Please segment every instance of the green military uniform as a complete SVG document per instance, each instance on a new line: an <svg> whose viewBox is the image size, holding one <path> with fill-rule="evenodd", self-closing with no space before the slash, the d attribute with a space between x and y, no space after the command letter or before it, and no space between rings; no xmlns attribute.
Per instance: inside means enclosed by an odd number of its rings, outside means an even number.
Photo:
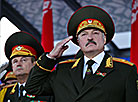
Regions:
<svg viewBox="0 0 138 102"><path fill-rule="evenodd" d="M137 102L138 98L138 77L136 71L136 66L128 61L116 58L113 58L107 54L106 54L100 66L94 76L90 78L88 83L84 86L82 86L82 72L81 74L83 67L83 57L77 59L60 62L57 66L55 71L51 73L49 70L51 70L50 67L54 66L54 59L53 61L48 59L45 55L39 59L37 65L33 68L32 73L32 74L29 79L26 88L30 91L28 92L42 95L40 94L47 94L48 90L51 92L53 89L55 97L55 102ZM43 82L49 78L52 80L41 84L40 85L40 80ZM34 80L38 84L33 84ZM45 76L46 77L44 78L41 76ZM47 77L46 76L50 75L51 76ZM38 90L40 91L35 91Z"/></svg>
<svg viewBox="0 0 138 102"><path fill-rule="evenodd" d="M7 39L7 40L5 44L5 53L10 62L12 59L13 58L17 56L27 56L34 57L36 59L44 52L43 47L41 45L32 35L25 32L17 32L13 34ZM38 96L30 94L27 94L27 90L24 89L24 93L23 97L19 98L19 83L17 83L13 85L9 85L3 88L0 93L0 102L41 102L39 101L44 102L52 102L52 96L45 96L47 95L43 96L44 95Z"/></svg>
<svg viewBox="0 0 138 102"><path fill-rule="evenodd" d="M136 67L134 64L122 59L114 58L106 53L105 54L100 65L94 74L89 78L87 82L83 85L83 74L84 60L84 56L80 51L76 57L76 59L73 59L58 63L57 66L56 63L57 63L55 59L50 59L44 54L39 58L34 68L33 68L26 84L26 89L27 89L29 93L34 93L39 95L44 94L50 94L51 90L54 94L55 100L55 102L137 102L138 100L138 76L136 72ZM85 6L76 11L72 16L69 21L67 29L68 29L68 34L73 36L73 37L72 41L77 45L78 45L77 38L78 34L85 29L90 29L92 28L100 30L106 37L106 44L111 41L115 31L114 24L109 14L102 9L98 7L94 6ZM56 65L56 68L53 72L52 69L55 65Z"/></svg>
<svg viewBox="0 0 138 102"><path fill-rule="evenodd" d="M18 92L19 88L19 87L17 83L11 85L9 85L3 88L0 92L0 97L1 95L0 102L41 102L39 101L44 102L52 102L53 98L52 100L52 96L39 96L26 94L26 95L22 97L24 98L19 99L19 95L18 97L19 91Z"/></svg>

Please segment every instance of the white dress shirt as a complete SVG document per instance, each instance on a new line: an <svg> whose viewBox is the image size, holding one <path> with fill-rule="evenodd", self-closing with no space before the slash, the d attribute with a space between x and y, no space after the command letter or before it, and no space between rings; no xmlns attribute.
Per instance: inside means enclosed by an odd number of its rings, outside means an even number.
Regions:
<svg viewBox="0 0 138 102"><path fill-rule="evenodd" d="M25 84L27 83L19 84L21 83L18 83L19 87L19 97L20 95L20 87L22 84L25 88ZM23 90L23 96L25 96L26 92L27 91Z"/></svg>
<svg viewBox="0 0 138 102"><path fill-rule="evenodd" d="M102 52L96 56L92 59L90 59L95 61L95 62L92 66L93 74L96 72L102 61L104 57L105 53L104 51ZM87 70L88 65L86 64L88 60L90 60L88 57L84 56L84 63L83 76L83 80L85 76L85 74Z"/></svg>

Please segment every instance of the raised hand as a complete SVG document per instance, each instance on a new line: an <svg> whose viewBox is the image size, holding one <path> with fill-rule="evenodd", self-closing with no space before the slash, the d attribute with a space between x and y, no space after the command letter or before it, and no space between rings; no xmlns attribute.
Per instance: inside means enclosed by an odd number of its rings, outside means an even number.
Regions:
<svg viewBox="0 0 138 102"><path fill-rule="evenodd" d="M54 48L48 55L49 56L52 58L59 58L68 47L69 46L65 44L67 43L74 37L72 36L68 36L70 37L66 38L58 43L56 45Z"/></svg>

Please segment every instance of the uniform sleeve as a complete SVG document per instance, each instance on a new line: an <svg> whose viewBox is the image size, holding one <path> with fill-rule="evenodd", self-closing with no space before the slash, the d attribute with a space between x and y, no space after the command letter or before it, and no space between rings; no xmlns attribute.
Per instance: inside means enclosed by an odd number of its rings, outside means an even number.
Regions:
<svg viewBox="0 0 138 102"><path fill-rule="evenodd" d="M126 83L126 102L138 102L138 76L135 70L132 69L132 71L131 69L128 75L128 77Z"/></svg>
<svg viewBox="0 0 138 102"><path fill-rule="evenodd" d="M41 57L40 55L40 57L36 63L36 64L32 69L30 73L26 84L25 89L28 92L26 93L37 95L51 95L52 93L51 85L50 84L50 79L52 78L48 77L52 75L51 74L55 73L50 71L54 68L54 67L56 63L56 61L48 58L44 53Z"/></svg>

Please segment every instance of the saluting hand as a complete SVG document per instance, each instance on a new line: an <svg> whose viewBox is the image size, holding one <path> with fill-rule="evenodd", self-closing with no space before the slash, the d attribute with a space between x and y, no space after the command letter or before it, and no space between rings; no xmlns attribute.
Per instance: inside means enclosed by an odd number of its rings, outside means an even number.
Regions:
<svg viewBox="0 0 138 102"><path fill-rule="evenodd" d="M68 43L73 37L74 36L69 36L69 37L63 40L56 44L56 46L54 48L48 55L49 56L52 58L59 58L68 47L69 46L64 44Z"/></svg>

